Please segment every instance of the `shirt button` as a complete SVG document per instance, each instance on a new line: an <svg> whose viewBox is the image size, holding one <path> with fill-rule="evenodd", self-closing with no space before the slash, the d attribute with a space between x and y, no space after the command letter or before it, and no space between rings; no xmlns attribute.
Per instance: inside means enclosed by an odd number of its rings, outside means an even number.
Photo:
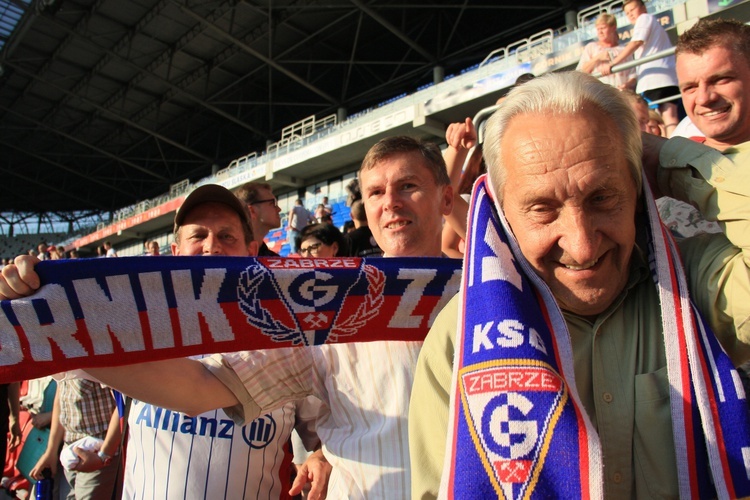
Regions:
<svg viewBox="0 0 750 500"><path fill-rule="evenodd" d="M608 392L604 392L606 393L603 393L602 397L605 402L609 403L613 401L613 395Z"/></svg>
<svg viewBox="0 0 750 500"><path fill-rule="evenodd" d="M613 481L618 484L622 482L622 477L621 473L617 472L613 474Z"/></svg>
<svg viewBox="0 0 750 500"><path fill-rule="evenodd" d="M725 178L721 176L716 176L714 180L715 182L720 183L725 181Z"/></svg>

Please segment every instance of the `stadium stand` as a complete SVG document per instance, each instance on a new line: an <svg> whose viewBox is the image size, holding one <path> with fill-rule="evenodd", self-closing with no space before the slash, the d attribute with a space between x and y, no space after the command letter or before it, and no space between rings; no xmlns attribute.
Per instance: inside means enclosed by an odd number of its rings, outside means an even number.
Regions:
<svg viewBox="0 0 750 500"><path fill-rule="evenodd" d="M578 28L548 29L493 51L482 61L471 65L455 75L446 75L441 83L422 85L411 94L401 94L340 120L334 115L318 118L310 116L284 128L279 141L269 144L265 150L246 153L212 175L191 184L187 179L172 186L169 193L122 208L116 212L110 225L101 224L97 231L75 240L65 242L66 248L81 247L92 248L105 239L113 239L119 255L141 255L145 239L159 239L163 252L169 248L169 217L164 218L191 189L206 183L219 183L231 189L251 180L277 181L277 197L284 216L298 197L302 197L307 210L312 210L324 195L328 195L334 208L334 224L340 228L350 218L342 186L353 177L363 153L373 142L387 135L404 134L427 136L441 143L445 123L462 119L491 104L509 88L521 73L541 73L574 68L585 44L595 37L594 22L598 15L605 12L617 16L621 41L628 42L630 25L622 10L622 0L597 3L577 13ZM647 3L649 12L659 16L662 23L674 36L681 25L687 26L696 18L715 15L747 20L750 2L727 4L710 0L659 0ZM288 254L284 217L280 228L267 236L268 247L283 255ZM146 222L163 217L163 221L159 229L139 230ZM307 184L302 179L317 182Z"/></svg>

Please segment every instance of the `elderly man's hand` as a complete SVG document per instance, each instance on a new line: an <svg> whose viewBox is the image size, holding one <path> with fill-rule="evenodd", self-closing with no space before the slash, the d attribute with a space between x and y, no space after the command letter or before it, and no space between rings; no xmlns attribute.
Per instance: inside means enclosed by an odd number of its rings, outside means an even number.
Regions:
<svg viewBox="0 0 750 500"><path fill-rule="evenodd" d="M0 300L13 299L27 296L32 294L39 288L40 284L39 278L34 269L34 268L40 261L35 257L27 255L23 255L15 258L14 263L3 267L0 273Z"/></svg>
<svg viewBox="0 0 750 500"><path fill-rule="evenodd" d="M643 173L650 185L654 198L657 199L663 196L657 182L657 173L659 166L659 155L662 147L667 139L648 133L642 133L643 151L642 159L643 163Z"/></svg>

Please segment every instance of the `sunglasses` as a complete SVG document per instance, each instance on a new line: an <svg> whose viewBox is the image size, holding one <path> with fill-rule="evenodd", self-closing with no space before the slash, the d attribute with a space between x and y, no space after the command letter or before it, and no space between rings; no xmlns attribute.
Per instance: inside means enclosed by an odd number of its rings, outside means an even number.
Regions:
<svg viewBox="0 0 750 500"><path fill-rule="evenodd" d="M266 199L258 200L250 203L250 205L253 205L265 203L272 203L274 207L278 207L278 200L274 198L270 199Z"/></svg>

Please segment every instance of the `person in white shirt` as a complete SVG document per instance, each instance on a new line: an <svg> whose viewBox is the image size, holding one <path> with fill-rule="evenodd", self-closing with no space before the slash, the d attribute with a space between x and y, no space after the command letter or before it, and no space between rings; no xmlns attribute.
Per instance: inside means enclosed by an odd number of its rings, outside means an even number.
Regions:
<svg viewBox="0 0 750 500"><path fill-rule="evenodd" d="M666 32L653 15L649 14L642 0L624 0L623 5L624 11L633 25L631 40L621 52L606 66L602 67L602 75L611 75L611 68L627 60L629 56L634 56L636 60L647 57L673 47ZM642 95L650 101L655 101L670 97L679 95L674 56L669 56L653 61L644 63L637 66L637 81L636 92ZM664 120L666 132L669 137L679 122L677 103L670 101L659 104L659 109Z"/></svg>

